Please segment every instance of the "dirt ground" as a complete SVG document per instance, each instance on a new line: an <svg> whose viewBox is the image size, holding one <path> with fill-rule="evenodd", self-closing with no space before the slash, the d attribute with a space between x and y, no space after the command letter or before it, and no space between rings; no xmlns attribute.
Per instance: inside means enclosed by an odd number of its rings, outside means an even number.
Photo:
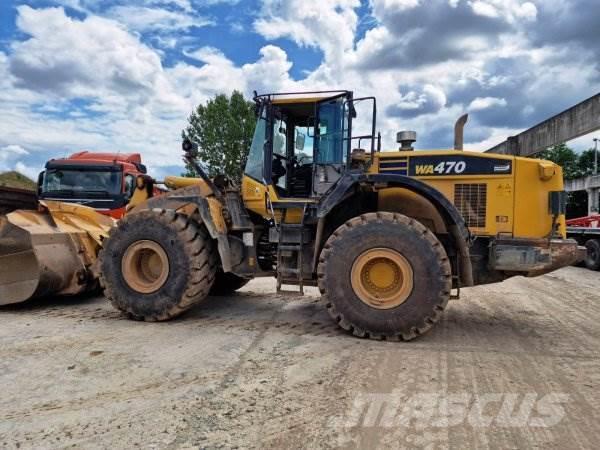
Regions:
<svg viewBox="0 0 600 450"><path fill-rule="evenodd" d="M316 289L303 296L277 297L272 280L256 280L232 297L212 298L174 322L153 324L126 321L101 297L38 301L24 306L0 308L0 446L11 448L118 448L136 446L147 448L456 448L597 448L600 429L600 274L573 267L534 279L515 278L500 284L463 290L461 300L451 302L440 324L429 334L408 344L357 339L337 328L320 304Z"/></svg>

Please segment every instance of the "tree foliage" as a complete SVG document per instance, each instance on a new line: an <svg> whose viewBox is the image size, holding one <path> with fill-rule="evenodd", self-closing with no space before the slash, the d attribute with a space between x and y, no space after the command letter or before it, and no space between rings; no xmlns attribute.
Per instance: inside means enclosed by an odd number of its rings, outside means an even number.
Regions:
<svg viewBox="0 0 600 450"><path fill-rule="evenodd" d="M538 154L537 157L541 159L546 159L556 163L562 167L565 180L569 180L589 175L593 173L594 165L594 150L590 149L578 154L564 143L550 148ZM587 214L587 194L584 190L577 192L572 192L568 193L567 218L581 217Z"/></svg>
<svg viewBox="0 0 600 450"><path fill-rule="evenodd" d="M249 151L256 121L253 102L246 101L241 93L234 90L231 96L221 94L203 104L198 105L188 118L188 126L182 132L182 137L198 144L198 158L208 170L208 175L212 177L222 173L234 181L239 182ZM187 165L185 176L197 176L193 168Z"/></svg>
<svg viewBox="0 0 600 450"><path fill-rule="evenodd" d="M585 176L592 175L594 170L594 149L589 149L584 151L579 155L578 160L578 170L581 176ZM598 156L600 160L600 153Z"/></svg>
<svg viewBox="0 0 600 450"><path fill-rule="evenodd" d="M593 173L594 165L594 150L590 149L578 154L565 144L562 144L551 147L536 156L541 159L547 159L559 165L563 168L563 173L565 180L569 180L589 175Z"/></svg>

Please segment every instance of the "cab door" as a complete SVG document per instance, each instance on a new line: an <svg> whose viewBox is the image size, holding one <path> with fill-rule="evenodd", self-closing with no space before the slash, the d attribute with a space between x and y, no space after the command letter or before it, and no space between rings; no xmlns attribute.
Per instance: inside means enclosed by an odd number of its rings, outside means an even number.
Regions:
<svg viewBox="0 0 600 450"><path fill-rule="evenodd" d="M268 135L267 107L263 105L259 114L256 124L252 143L249 152L242 180L242 196L245 207L250 210L266 218L270 217L270 213L267 209L266 199L267 193L267 187L265 183L265 170L267 157Z"/></svg>

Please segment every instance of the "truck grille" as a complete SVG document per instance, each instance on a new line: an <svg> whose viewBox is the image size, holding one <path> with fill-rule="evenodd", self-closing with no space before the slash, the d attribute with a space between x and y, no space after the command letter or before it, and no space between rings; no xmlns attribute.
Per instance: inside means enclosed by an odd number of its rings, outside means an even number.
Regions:
<svg viewBox="0 0 600 450"><path fill-rule="evenodd" d="M484 183L480 184L456 184L454 191L454 203L461 214L465 222L468 227L475 227L484 228L486 224L487 194L487 184Z"/></svg>

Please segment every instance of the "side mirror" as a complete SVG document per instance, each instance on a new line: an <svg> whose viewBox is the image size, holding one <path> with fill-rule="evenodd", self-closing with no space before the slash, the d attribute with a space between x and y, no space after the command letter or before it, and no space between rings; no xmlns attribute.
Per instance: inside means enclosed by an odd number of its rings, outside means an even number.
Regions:
<svg viewBox="0 0 600 450"><path fill-rule="evenodd" d="M41 195L43 187L43 181L45 173L45 171L41 171L38 176L37 185L37 192L38 196Z"/></svg>

